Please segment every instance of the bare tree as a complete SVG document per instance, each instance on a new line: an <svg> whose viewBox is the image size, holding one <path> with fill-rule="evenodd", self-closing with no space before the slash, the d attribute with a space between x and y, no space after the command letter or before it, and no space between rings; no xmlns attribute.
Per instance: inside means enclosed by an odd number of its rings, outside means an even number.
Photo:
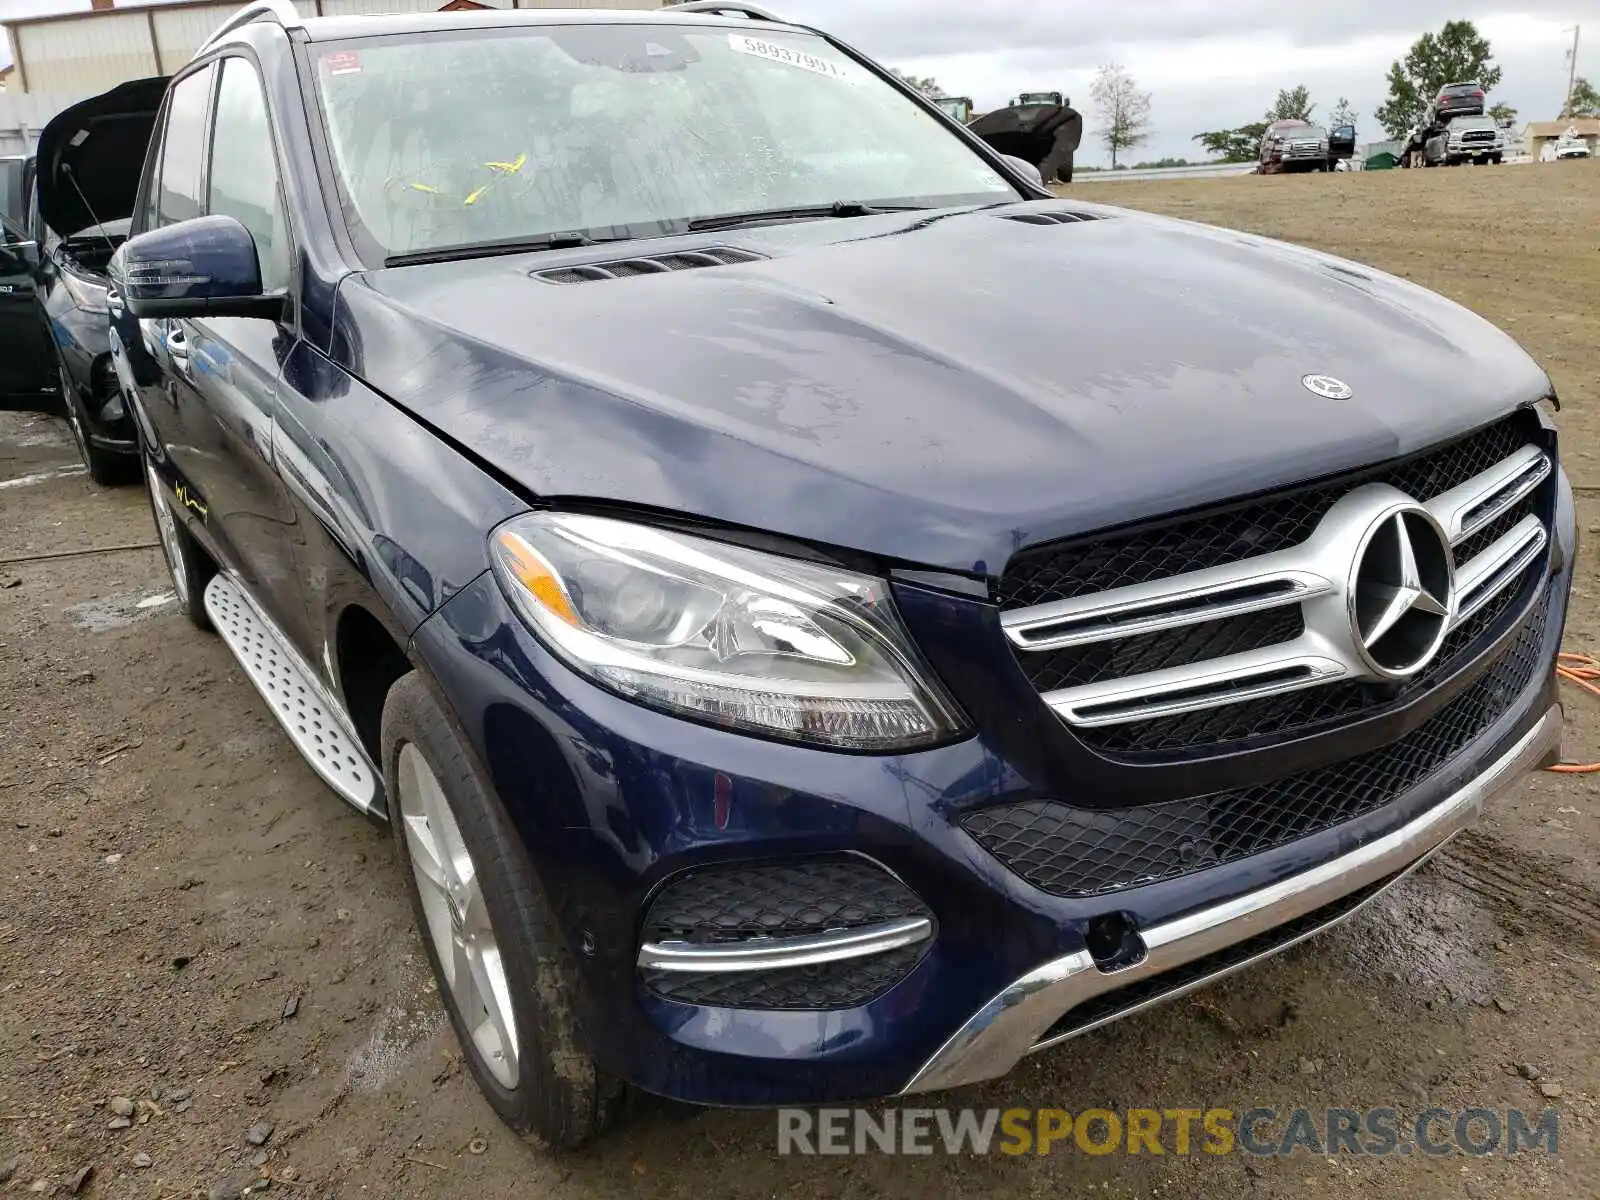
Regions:
<svg viewBox="0 0 1600 1200"><path fill-rule="evenodd" d="M1347 125L1354 126L1358 124L1359 116L1347 98L1340 96L1329 117L1329 124L1332 129Z"/></svg>
<svg viewBox="0 0 1600 1200"><path fill-rule="evenodd" d="M1149 138L1151 94L1140 90L1135 81L1120 64L1110 63L1100 68L1091 87L1091 95L1101 119L1098 136L1111 155L1112 169L1116 169L1119 152L1139 145Z"/></svg>
<svg viewBox="0 0 1600 1200"><path fill-rule="evenodd" d="M890 67L891 73L914 89L930 97L935 97L943 95L943 91L934 77L920 77L896 67Z"/></svg>

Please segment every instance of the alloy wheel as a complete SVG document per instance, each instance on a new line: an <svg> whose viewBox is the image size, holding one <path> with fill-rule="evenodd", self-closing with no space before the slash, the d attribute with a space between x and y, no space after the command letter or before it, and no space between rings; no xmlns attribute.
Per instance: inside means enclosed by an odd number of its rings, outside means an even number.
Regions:
<svg viewBox="0 0 1600 1200"><path fill-rule="evenodd" d="M147 479L162 549L168 565L171 578L180 603L187 606L189 599L188 577L183 558L183 551L175 516L165 489L152 467L147 464Z"/></svg>
<svg viewBox="0 0 1600 1200"><path fill-rule="evenodd" d="M62 404L68 425L77 449L84 464L92 471L93 465L90 460L90 452L87 437L74 395L71 381L64 369L58 367L59 385L61 390Z"/></svg>
<svg viewBox="0 0 1600 1200"><path fill-rule="evenodd" d="M415 744L407 743L399 751L396 773L400 818L427 928L442 975L478 1053L493 1077L508 1090L518 1086L518 1037L502 955L491 923L475 865L438 779Z"/></svg>

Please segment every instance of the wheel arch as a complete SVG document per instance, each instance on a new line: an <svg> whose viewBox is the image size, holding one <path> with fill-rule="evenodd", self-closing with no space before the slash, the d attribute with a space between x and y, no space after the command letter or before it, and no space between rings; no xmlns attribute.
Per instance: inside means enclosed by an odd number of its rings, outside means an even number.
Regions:
<svg viewBox="0 0 1600 1200"><path fill-rule="evenodd" d="M361 603L351 602L339 612L334 625L333 647L334 669L346 710L364 749L373 762L381 764L381 723L384 702L392 685L415 668L406 648L406 639L398 635L390 625Z"/></svg>

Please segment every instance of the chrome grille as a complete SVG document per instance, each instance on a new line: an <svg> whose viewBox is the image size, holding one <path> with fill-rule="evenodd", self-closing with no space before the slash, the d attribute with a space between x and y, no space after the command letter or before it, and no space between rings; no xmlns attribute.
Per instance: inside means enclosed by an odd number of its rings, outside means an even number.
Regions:
<svg viewBox="0 0 1600 1200"><path fill-rule="evenodd" d="M1003 627L1025 672L1050 706L1088 743L1120 754L1176 751L1282 732L1350 715L1416 690L1451 668L1511 609L1546 552L1548 536L1539 499L1555 465L1536 441L1537 419L1521 413L1448 446L1394 464L1105 539L1026 551L1000 582ZM1411 679L1382 678L1343 632L1356 550L1352 544L1375 511L1418 500L1451 546L1457 563L1455 600L1444 641L1429 665ZM1051 594L1044 602L1017 605L1018 597Z"/></svg>

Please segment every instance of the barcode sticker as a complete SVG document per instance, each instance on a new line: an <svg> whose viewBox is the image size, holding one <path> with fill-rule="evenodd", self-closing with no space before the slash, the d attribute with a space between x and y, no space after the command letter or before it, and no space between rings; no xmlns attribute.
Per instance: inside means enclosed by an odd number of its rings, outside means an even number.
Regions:
<svg viewBox="0 0 1600 1200"><path fill-rule="evenodd" d="M846 66L833 60L793 49L783 45L741 33L729 33L729 44L735 51L806 70L843 81L851 81L852 73Z"/></svg>

